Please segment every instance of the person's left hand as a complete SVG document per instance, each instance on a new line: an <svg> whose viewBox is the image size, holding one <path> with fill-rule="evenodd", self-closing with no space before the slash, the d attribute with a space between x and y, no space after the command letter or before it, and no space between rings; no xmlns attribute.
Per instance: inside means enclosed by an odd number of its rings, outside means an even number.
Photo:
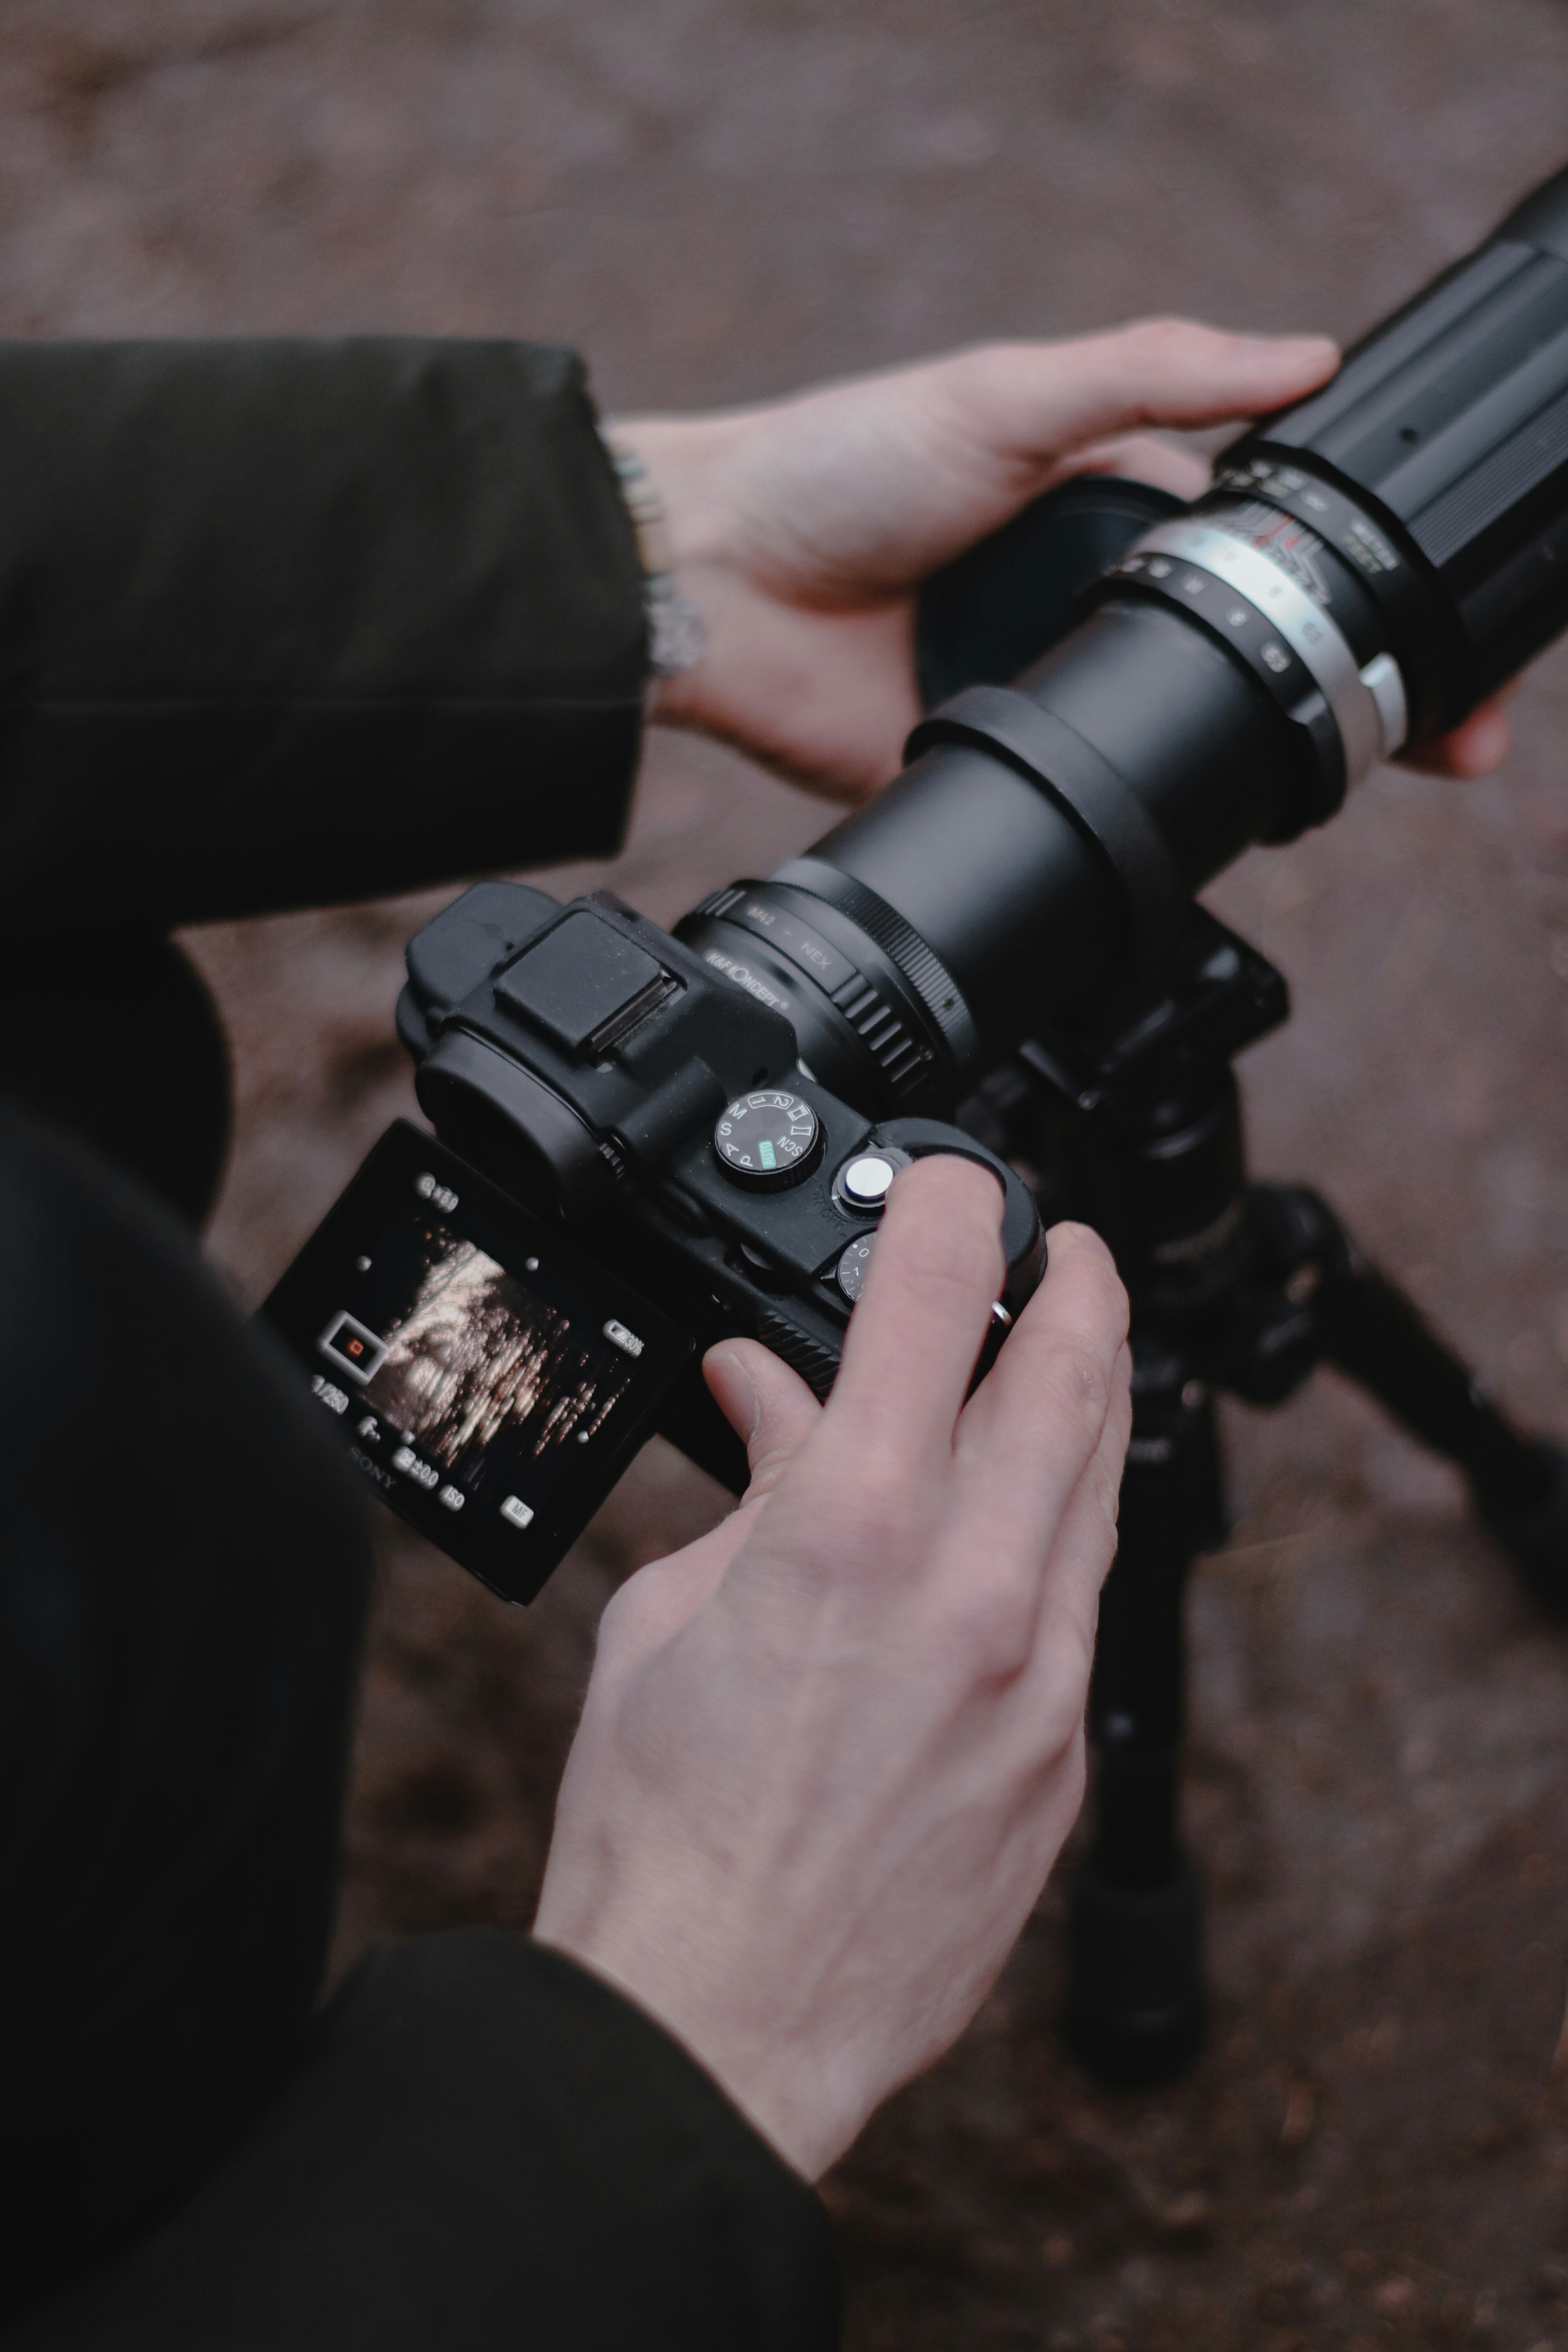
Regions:
<svg viewBox="0 0 1568 2352"><path fill-rule="evenodd" d="M1147 427L1196 428L1253 418L1307 394L1333 372L1339 353L1326 337L1245 337L1176 320L1155 320L1068 342L996 345L807 394L774 405L706 416L616 421L613 437L641 457L665 506L675 580L705 618L709 644L696 668L663 683L655 716L724 739L793 781L840 801L865 799L897 773L904 740L919 716L912 655L916 597L922 580L1067 476L1087 470L1132 475L1193 499L1207 485L1207 461L1151 436ZM1451 775L1480 775L1498 764L1508 750L1507 719L1488 704L1442 743L1426 747L1415 763Z"/></svg>

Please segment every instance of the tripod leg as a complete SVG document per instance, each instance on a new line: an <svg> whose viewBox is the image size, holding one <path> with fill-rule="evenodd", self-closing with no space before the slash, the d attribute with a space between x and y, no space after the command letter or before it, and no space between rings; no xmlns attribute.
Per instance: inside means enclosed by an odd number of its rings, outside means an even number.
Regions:
<svg viewBox="0 0 1568 2352"><path fill-rule="evenodd" d="M1325 1202L1307 1191L1258 1188L1278 1238L1322 1269L1315 1316L1324 1358L1352 1377L1422 1442L1462 1468L1470 1482L1478 1517L1508 1552L1534 1599L1556 1614L1568 1616L1568 1453L1515 1431L1489 1398L1475 1375L1432 1331L1411 1301L1368 1263Z"/></svg>
<svg viewBox="0 0 1568 2352"><path fill-rule="evenodd" d="M1075 1880L1070 1920L1068 2038L1085 2064L1105 2080L1130 2084L1163 2080L1188 2062L1201 2041L1205 2013L1198 1885L1180 1844L1177 1816L1184 1676L1183 1604L1187 1570L1194 1555L1224 1535L1212 1398L1171 1349L1134 1336L1133 1433L1122 1485L1118 1557L1102 1595L1089 1715L1090 1737L1098 1754L1096 1839Z"/></svg>

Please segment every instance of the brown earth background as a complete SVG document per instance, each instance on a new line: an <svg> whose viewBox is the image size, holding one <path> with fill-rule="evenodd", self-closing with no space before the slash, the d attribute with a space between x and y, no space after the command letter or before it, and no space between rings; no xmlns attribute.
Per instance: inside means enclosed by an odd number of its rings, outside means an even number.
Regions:
<svg viewBox="0 0 1568 2352"><path fill-rule="evenodd" d="M1460 250L1568 150L1568 20L1557 0L1110 0L1091 9L1058 0L9 0L0 22L0 331L96 334L399 328L561 338L584 349L608 409L731 402L984 336L1058 333L1173 308L1226 322L1356 331ZM1106 2095L1071 2068L1054 2041L1061 1906L1053 1889L982 2017L942 2068L893 2103L828 2184L849 2273L851 2352L1148 2352L1393 2346L1568 2347L1568 2094L1555 2072L1568 1966L1568 1636L1538 1620L1464 1513L1458 1484L1325 1375L1282 1414L1227 1416L1237 1531L1195 1580L1190 1825L1211 1894L1215 2032L1192 2076L1158 2095ZM1243 862L1211 901L1286 969L1298 1015L1244 1064L1257 1167L1321 1184L1523 1417L1568 1433L1568 660L1554 655L1523 690L1516 755L1498 780L1459 787L1381 772L1331 830ZM605 1597L630 1569L709 1525L723 1503L702 1476L653 1444L532 1612L512 1612L390 1526L363 1707L340 1958L382 1931L530 1919L558 1775ZM402 943L441 895L196 934L234 1042L240 1131L212 1246L242 1298L261 1294L410 1088L390 1027ZM626 854L550 886L612 885L659 919L814 838L821 808L717 751L676 738L650 743Z"/></svg>

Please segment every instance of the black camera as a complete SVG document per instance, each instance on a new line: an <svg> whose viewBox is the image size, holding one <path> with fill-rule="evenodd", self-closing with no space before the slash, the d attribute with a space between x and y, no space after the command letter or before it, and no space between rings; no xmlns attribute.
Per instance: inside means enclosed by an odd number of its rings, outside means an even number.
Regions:
<svg viewBox="0 0 1568 2352"><path fill-rule="evenodd" d="M986 1145L985 1086L1018 1051L1081 1104L1085 1046L1134 979L1147 1022L1248 981L1245 954L1194 907L1192 894L1254 842L1282 842L1330 816L1375 761L1447 730L1568 623L1568 172L1521 204L1493 237L1355 348L1328 387L1244 437L1192 509L1137 484L1082 480L1049 496L930 585L920 615L923 719L900 780L796 860L710 897L669 935L603 894L566 906L521 885L479 884L412 940L398 1023L438 1142L395 1128L268 1303L378 1491L489 1582L517 1599L532 1593L644 1436L656 1426L733 1486L744 1465L696 1372L697 1349L737 1331L763 1339L826 1395L891 1179L907 1160L939 1150L983 1160L1005 1186L1007 1270L991 1348L1037 1278L1043 1251L1034 1197L1005 1156ZM1212 1239L1196 1193L1186 1230L1162 1236L1169 1263L1200 1284ZM1254 1006L1230 1044L1259 1033Z"/></svg>
<svg viewBox="0 0 1568 2352"><path fill-rule="evenodd" d="M441 1141L398 1122L273 1294L267 1312L311 1363L314 1392L342 1422L357 1467L386 1500L486 1581L513 1600L531 1597L645 1438L657 1426L738 1492L745 1478L744 1453L701 1385L699 1351L737 1333L762 1339L826 1397L894 1175L922 1153L956 1151L991 1167L1003 1188L1005 1276L983 1366L1040 1275L1045 1247L1034 1198L1009 1165L958 1128L919 1116L871 1118L834 1095L802 1064L796 1034L774 992L732 958L700 954L604 893L566 904L518 884L480 883L411 940L398 1030L418 1064L417 1092ZM831 980L835 950L805 924L769 916Z"/></svg>

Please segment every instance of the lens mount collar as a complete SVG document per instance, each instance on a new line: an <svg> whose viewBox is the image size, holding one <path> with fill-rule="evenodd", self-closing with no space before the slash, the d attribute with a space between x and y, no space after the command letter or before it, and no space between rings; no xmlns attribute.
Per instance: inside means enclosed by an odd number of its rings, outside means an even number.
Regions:
<svg viewBox="0 0 1568 2352"><path fill-rule="evenodd" d="M1406 739L1407 717L1405 690L1397 663L1384 651L1363 668L1334 619L1279 564L1215 520L1191 516L1159 525L1137 542L1132 555L1188 562L1224 583L1260 610L1317 683L1337 726L1343 749L1347 787L1358 783L1378 760L1391 757Z"/></svg>
<svg viewBox="0 0 1568 2352"><path fill-rule="evenodd" d="M931 1030L951 1059L954 1073L962 1078L977 1066L980 1048L973 1021L957 982L921 936L868 886L817 857L807 855L789 860L776 869L769 878L842 913L879 949L921 1009Z"/></svg>

